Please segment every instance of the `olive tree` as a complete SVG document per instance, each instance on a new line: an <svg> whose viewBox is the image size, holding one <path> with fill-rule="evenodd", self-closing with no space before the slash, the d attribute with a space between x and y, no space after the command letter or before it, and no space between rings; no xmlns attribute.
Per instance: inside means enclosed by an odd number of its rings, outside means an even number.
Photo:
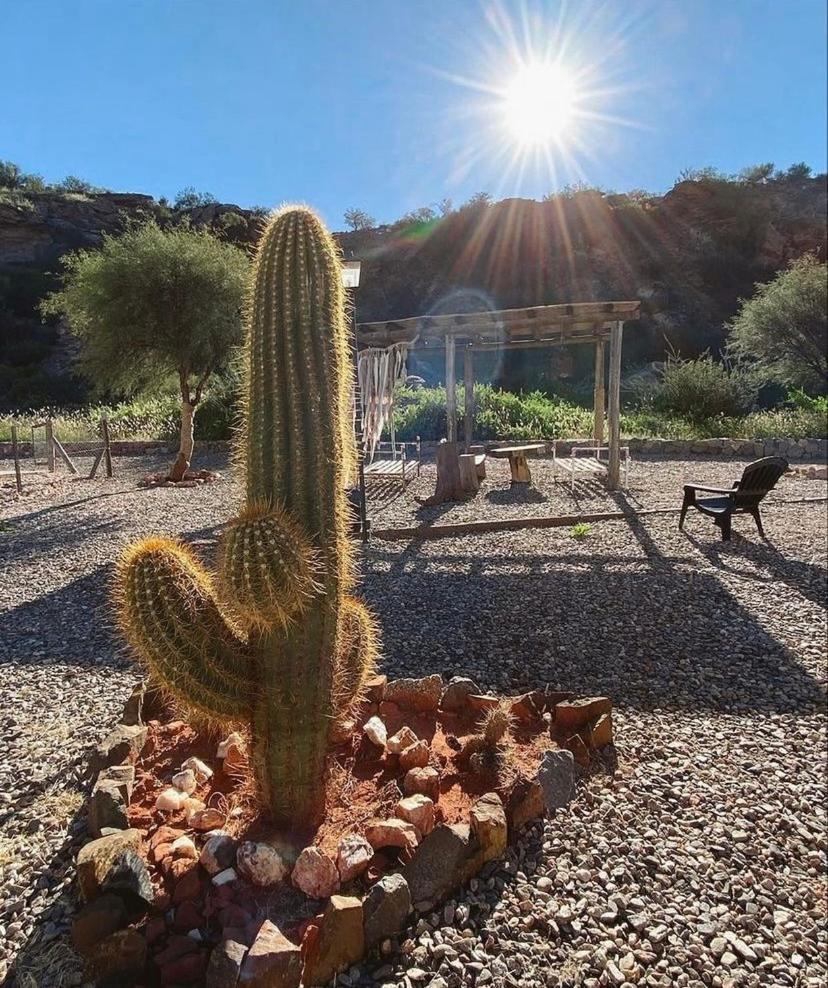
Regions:
<svg viewBox="0 0 828 988"><path fill-rule="evenodd" d="M812 255L805 255L766 284L758 284L752 298L743 302L741 309L730 324L729 349L738 356L754 362L773 379L797 388L824 393L828 385L828 269Z"/></svg>
<svg viewBox="0 0 828 988"><path fill-rule="evenodd" d="M152 220L116 236L105 236L100 250L81 251L65 257L62 288L45 299L41 307L43 314L65 317L71 330L82 342L80 369L99 393L157 391L173 378L180 392L182 409L179 451L168 478L181 481L189 466L194 446L193 419L211 376L226 364L232 348L242 337L242 312L249 262L244 252L217 239L210 231L181 226L163 230Z"/></svg>

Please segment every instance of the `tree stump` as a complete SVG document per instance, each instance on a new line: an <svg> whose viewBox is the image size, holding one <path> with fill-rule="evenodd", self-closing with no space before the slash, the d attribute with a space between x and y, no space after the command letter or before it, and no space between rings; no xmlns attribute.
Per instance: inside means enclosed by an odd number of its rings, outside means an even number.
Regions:
<svg viewBox="0 0 828 988"><path fill-rule="evenodd" d="M476 493L479 489L479 481L476 463L476 458L474 454L461 454L459 457L459 465L460 481L464 491L467 493Z"/></svg>
<svg viewBox="0 0 828 988"><path fill-rule="evenodd" d="M427 506L440 504L450 501L464 499L468 492L465 488L461 479L460 462L457 443L453 442L442 441L437 448L437 481L435 493L423 502Z"/></svg>

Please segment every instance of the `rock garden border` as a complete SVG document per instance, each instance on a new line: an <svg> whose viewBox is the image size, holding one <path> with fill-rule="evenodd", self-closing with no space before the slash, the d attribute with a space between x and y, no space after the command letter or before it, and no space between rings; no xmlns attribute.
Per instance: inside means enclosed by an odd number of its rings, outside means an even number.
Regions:
<svg viewBox="0 0 828 988"><path fill-rule="evenodd" d="M145 834L130 825L130 808L138 761L147 743L148 731L160 724L156 695L139 682L126 703L120 722L93 752L88 765L95 781L86 809L91 839L77 854L77 875L81 904L72 924L72 942L86 960L87 974L100 986L204 985L208 988L289 988L327 984L338 974L379 950L387 962L395 939L420 915L429 913L505 852L524 826L570 804L578 777L600 762L615 767L611 699L604 697L575 698L574 694L546 689L504 699L479 693L473 681L459 677L445 685L438 674L420 680L375 678L355 730L391 754L406 741L387 737L381 715L390 708L467 716L507 705L512 719L541 722L545 741L535 777L518 778L505 800L495 791L474 797L465 823L439 823L439 774L417 757L424 740L401 748L412 756L395 819L367 822L363 832L342 838L335 860L310 846L295 859L289 881L283 863L270 844L241 843L215 828L222 822L208 807L189 813L187 833L154 821ZM311 911L299 937L266 919L243 931L245 913L233 891L272 883L274 878L310 897ZM208 780L213 769L192 758L172 777L173 787L157 797L156 809L186 797L193 775ZM399 863L384 873L369 870L373 855L385 846L389 829L405 845ZM199 889L206 889L222 907L209 923L193 904ZM165 890L154 887L147 863L165 860ZM231 735L215 755L232 759L235 742Z"/></svg>

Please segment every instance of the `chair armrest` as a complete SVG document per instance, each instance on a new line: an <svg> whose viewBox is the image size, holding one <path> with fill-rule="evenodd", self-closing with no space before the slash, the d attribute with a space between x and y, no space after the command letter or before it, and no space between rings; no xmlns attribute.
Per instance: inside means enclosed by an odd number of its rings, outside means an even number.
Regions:
<svg viewBox="0 0 828 988"><path fill-rule="evenodd" d="M698 484L685 484L684 487L685 492L694 491L701 491L709 493L730 494L734 493L736 488L736 484L729 488L725 488L715 487Z"/></svg>

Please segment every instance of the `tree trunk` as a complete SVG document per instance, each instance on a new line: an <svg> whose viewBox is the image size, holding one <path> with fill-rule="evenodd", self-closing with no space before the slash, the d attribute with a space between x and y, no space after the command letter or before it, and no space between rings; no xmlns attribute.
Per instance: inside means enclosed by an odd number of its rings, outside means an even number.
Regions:
<svg viewBox="0 0 828 988"><path fill-rule="evenodd" d="M195 405L187 400L183 400L182 405L180 439L180 445L177 457L169 473L169 480L177 482L183 480L186 472L189 468L194 446L193 429L193 424Z"/></svg>

